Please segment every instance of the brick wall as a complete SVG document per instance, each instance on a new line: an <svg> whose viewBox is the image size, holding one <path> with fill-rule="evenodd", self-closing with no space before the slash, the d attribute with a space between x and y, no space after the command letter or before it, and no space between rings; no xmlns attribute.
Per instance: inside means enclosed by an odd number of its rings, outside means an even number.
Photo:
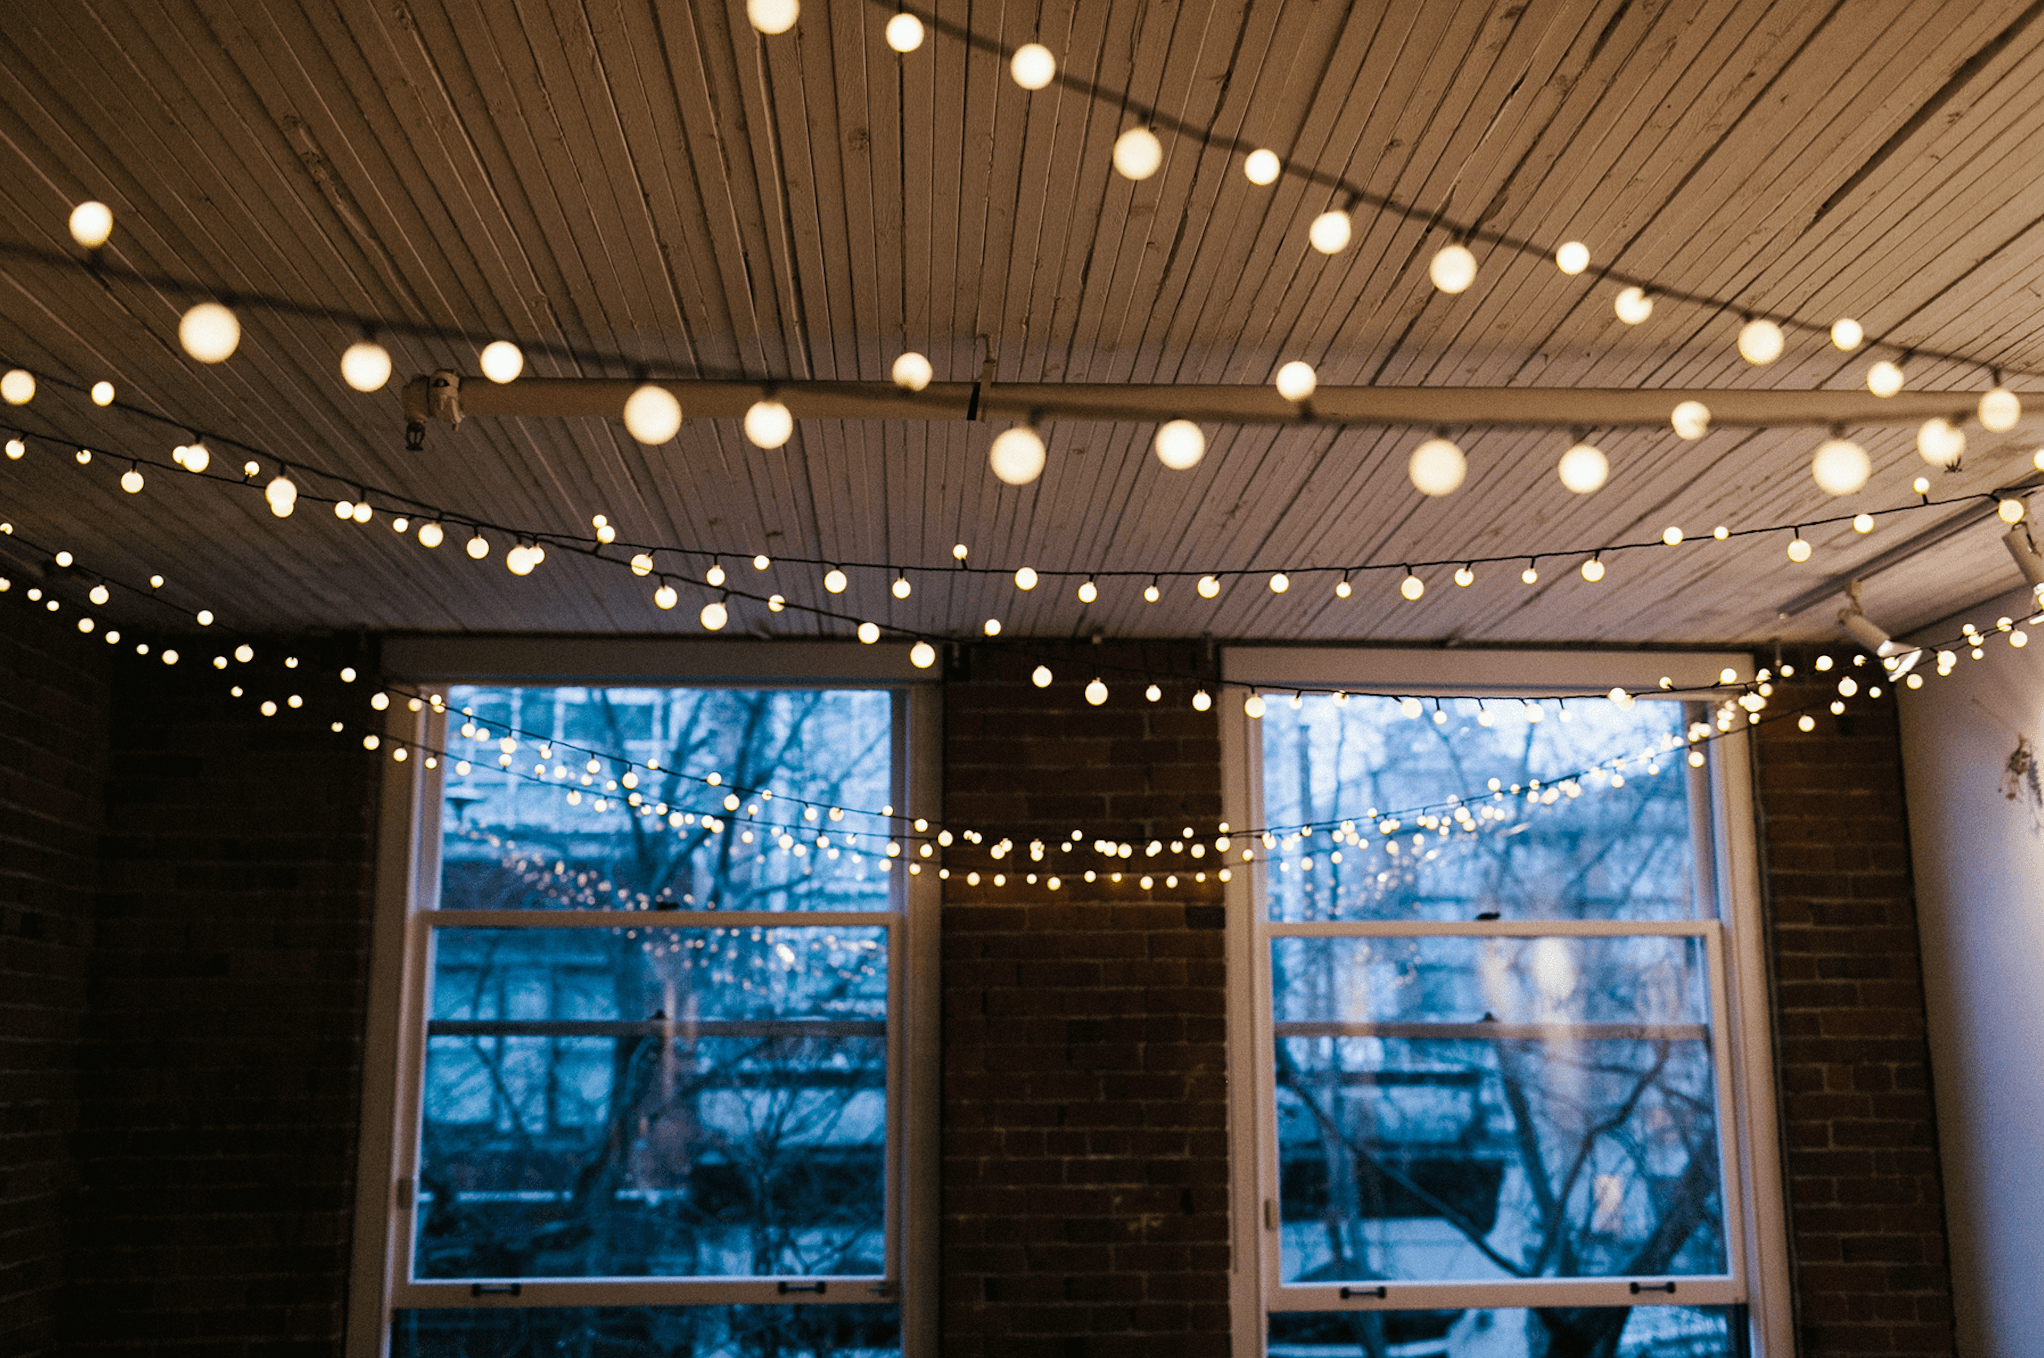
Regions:
<svg viewBox="0 0 2044 1358"><path fill-rule="evenodd" d="M52 1352L60 1336L65 1214L78 1182L71 1144L79 1113L76 1062L85 1022L105 747L108 658L105 647L9 598L0 622L0 1352L26 1357Z"/></svg>
<svg viewBox="0 0 2044 1358"><path fill-rule="evenodd" d="M1037 659L985 651L946 696L946 817L955 824L1013 826L1056 846L1076 827L1109 827L1139 848L1117 884L1086 846L1029 863L1024 839L1015 874L1038 871L1038 883L968 884L966 869L998 867L981 853L953 850L943 932L942 1324L945 1354L1014 1358L1218 1357L1228 1351L1228 1248L1223 936L1218 882L1140 885L1143 844L1195 826L1208 835L1220 814L1218 724L1174 687L1155 706L1143 700L1140 680L1109 671L1110 702L1086 706L1070 673L1095 662L1189 669L1193 651L1161 648L1075 649L1063 683L1037 690L1026 678ZM1091 865L1102 874L1088 885L1079 869Z"/></svg>
<svg viewBox="0 0 2044 1358"><path fill-rule="evenodd" d="M1790 721L1767 723L1758 732L1758 794L1772 924L1791 1239L1802 1354L1946 1355L1952 1352L1951 1306L1914 896L1903 802L1896 711L1892 699L1854 699L1848 716L1834 717L1823 707L1835 694L1830 680L1780 685L1773 710L1815 703L1816 730L1804 734Z"/></svg>

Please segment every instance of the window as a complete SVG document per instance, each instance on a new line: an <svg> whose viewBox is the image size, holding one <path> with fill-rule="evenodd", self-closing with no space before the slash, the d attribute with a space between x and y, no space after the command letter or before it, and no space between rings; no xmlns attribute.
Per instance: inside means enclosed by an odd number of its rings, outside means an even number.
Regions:
<svg viewBox="0 0 2044 1358"><path fill-rule="evenodd" d="M1256 832L1231 839L1243 917L1237 997L1254 1017L1237 1041L1237 1095L1238 1309L1259 1317L1268 1353L1527 1358L1741 1355L1767 1326L1753 1324L1761 1236L1780 1229L1753 1189L1773 1182L1773 1147L1741 1132L1756 1098L1740 1078L1767 1050L1758 1007L1735 987L1756 960L1755 920L1732 905L1724 881L1741 873L1718 841L1735 769L1718 743L1714 709L1675 701L1569 701L1501 688L1496 697L1432 700L1267 692L1263 718L1235 717L1233 816Z"/></svg>
<svg viewBox="0 0 2044 1358"><path fill-rule="evenodd" d="M401 993L391 1035L391 1140L377 1165L392 1188L379 1259L383 1312L353 1317L352 1352L459 1358L515 1352L901 1354L927 1300L928 1131L935 1022L911 955L926 948L927 892L896 856L912 803L911 691L863 689L456 684L432 690L410 786L417 852L402 920Z"/></svg>

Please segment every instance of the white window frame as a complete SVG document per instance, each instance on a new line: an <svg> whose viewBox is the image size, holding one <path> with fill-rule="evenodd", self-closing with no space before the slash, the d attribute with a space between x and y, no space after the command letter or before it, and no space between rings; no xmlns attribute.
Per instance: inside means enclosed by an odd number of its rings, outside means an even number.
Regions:
<svg viewBox="0 0 2044 1358"><path fill-rule="evenodd" d="M895 871L891 910L858 912L675 911L658 917L658 928L883 926L889 933L888 1018L887 1274L867 1278L509 1279L478 1294L474 1281L412 1280L412 1193L418 1145L427 995L439 891L441 770L413 759L383 762L351 1292L345 1347L348 1358L385 1358L395 1310L438 1307L501 1308L767 1304L826 1305L899 1301L904 1358L933 1358L937 1351L938 919L941 891L934 872ZM938 816L941 805L941 695L926 673L910 666L906 647L585 639L421 638L385 643L384 671L427 694L457 684L528 686L884 689L894 691L892 800L901 821ZM444 927L511 925L557 927L647 927L644 912L494 912L463 912L438 922ZM385 716L386 735L444 749L445 717L395 701ZM826 1291L789 1291L821 1280Z"/></svg>
<svg viewBox="0 0 2044 1358"><path fill-rule="evenodd" d="M1747 1305L1751 1351L1763 1358L1787 1358L1794 1350L1766 946L1752 788L1751 737L1742 729L1710 744L1705 766L1692 781L1709 795L1696 807L1698 838L1710 847L1697 869L1718 908L1716 918L1666 923L1523 921L1372 923L1368 928L1320 922L1273 924L1266 915L1261 855L1227 884L1229 1027L1233 1349L1237 1354L1262 1355L1270 1312L1528 1307L1538 1305ZM1277 1176L1270 955L1273 937L1364 934L1383 936L1692 936L1704 939L1709 962L1713 1049L1723 1135L1721 1175L1730 1270L1721 1276L1677 1277L1673 1295L1632 1290L1639 1279L1538 1279L1352 1287L1281 1284L1280 1236L1273 1223ZM1532 652L1265 647L1228 649L1222 659L1223 678L1280 695L1295 688L1529 698L1603 692L1617 686L1651 701L1665 675L1678 689L1708 686L1728 668L1743 680L1753 676L1754 659L1742 653ZM1221 714L1225 815L1231 825L1256 826L1263 802L1260 724L1231 699Z"/></svg>

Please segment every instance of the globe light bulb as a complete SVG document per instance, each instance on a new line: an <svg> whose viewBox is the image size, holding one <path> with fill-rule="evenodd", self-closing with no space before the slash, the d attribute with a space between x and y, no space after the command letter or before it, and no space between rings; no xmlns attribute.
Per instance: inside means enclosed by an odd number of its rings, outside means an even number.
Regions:
<svg viewBox="0 0 2044 1358"><path fill-rule="evenodd" d="M848 578L845 572L839 568L833 567L824 576L824 586L827 592L834 594L842 594L848 587Z"/></svg>
<svg viewBox="0 0 2044 1358"><path fill-rule="evenodd" d="M1737 343L1740 356L1753 365L1766 365L1779 358L1784 348L1784 336L1778 325L1766 318L1756 318L1745 322L1739 333Z"/></svg>
<svg viewBox="0 0 2044 1358"><path fill-rule="evenodd" d="M1429 276L1436 289L1449 294L1459 294L1471 286L1477 274L1477 263L1473 253L1461 244L1451 244L1436 252L1429 263Z"/></svg>
<svg viewBox="0 0 2044 1358"><path fill-rule="evenodd" d="M635 389L624 404L623 417L627 430L636 441L648 446L663 444L674 438L682 424L683 412L678 399L663 387L648 382Z"/></svg>
<svg viewBox="0 0 2044 1358"><path fill-rule="evenodd" d="M74 207L67 221L71 236L78 245L89 250L99 249L109 239L113 225L113 217L110 207L98 201L85 201Z"/></svg>
<svg viewBox="0 0 2044 1358"><path fill-rule="evenodd" d="M1456 570L1453 577L1456 585L1465 588L1473 585L1475 577L1472 568L1465 566Z"/></svg>
<svg viewBox="0 0 2044 1358"><path fill-rule="evenodd" d="M1083 603L1089 604L1096 601L1098 597L1098 588L1093 580L1089 579L1079 585L1076 592L1078 599Z"/></svg>
<svg viewBox="0 0 2044 1358"><path fill-rule="evenodd" d="M20 460L25 456L26 446L22 439L16 438L9 438L5 445L6 456L11 460Z"/></svg>
<svg viewBox="0 0 2044 1358"><path fill-rule="evenodd" d="M799 0L747 0L747 18L756 30L767 35L783 34L793 27L799 16Z"/></svg>
<svg viewBox="0 0 2044 1358"><path fill-rule="evenodd" d="M190 357L203 363L214 364L223 362L235 352L241 337L241 327L233 312L219 303L205 302L194 306L184 313L179 324L179 342Z"/></svg>
<svg viewBox="0 0 2044 1358"><path fill-rule="evenodd" d="M1653 301L1641 287L1629 286L1618 293L1614 303L1615 315L1625 324L1636 325L1644 322L1652 315Z"/></svg>
<svg viewBox="0 0 2044 1358"><path fill-rule="evenodd" d="M1050 84L1056 73L1056 61L1049 49L1040 44L1032 42L1019 47L1010 59L1011 76L1019 86L1027 90L1040 90Z"/></svg>
<svg viewBox="0 0 2044 1358"><path fill-rule="evenodd" d="M1203 598L1212 599L1218 595L1220 588L1220 583L1216 577L1210 574L1201 576L1196 585L1196 592Z"/></svg>
<svg viewBox="0 0 2044 1358"><path fill-rule="evenodd" d="M908 351L897 357L892 365L891 378L896 385L911 391L921 391L928 387L933 377L933 370L930 360L920 352Z"/></svg>
<svg viewBox="0 0 2044 1358"><path fill-rule="evenodd" d="M1694 440L1702 437L1708 431L1712 413L1704 403L1693 400L1686 400L1677 404L1671 413L1671 425L1678 436L1686 440Z"/></svg>
<svg viewBox="0 0 2044 1358"><path fill-rule="evenodd" d="M522 576L530 574L534 566L529 557L526 548L522 545L516 545L506 553L505 562L508 570L515 575Z"/></svg>
<svg viewBox="0 0 2044 1358"><path fill-rule="evenodd" d="M671 585L663 584L654 591L653 599L657 607L664 611L673 609L678 604L678 593Z"/></svg>
<svg viewBox="0 0 2044 1358"><path fill-rule="evenodd" d="M792 415L787 406L776 400L763 400L750 405L743 420L744 433L750 442L761 449L776 449L786 444L792 435L794 424Z"/></svg>
<svg viewBox="0 0 2044 1358"><path fill-rule="evenodd" d="M1830 438L1819 445L1813 457L1811 469L1813 478L1820 488L1833 497L1854 494L1864 487L1871 474L1871 462L1863 448L1855 442L1842 438Z"/></svg>
<svg viewBox="0 0 2044 1358"><path fill-rule="evenodd" d="M0 377L0 399L11 405L24 405L33 399L36 389L36 383L32 374L23 369L11 369Z"/></svg>
<svg viewBox="0 0 2044 1358"><path fill-rule="evenodd" d="M1856 532L1863 534L1871 532L1875 526L1875 519L1870 513L1862 512L1854 516L1852 526Z"/></svg>
<svg viewBox="0 0 2044 1358"><path fill-rule="evenodd" d="M1919 495L1927 495L1929 488L1929 480L1919 475L1912 482L1912 491Z"/></svg>
<svg viewBox="0 0 2044 1358"><path fill-rule="evenodd" d="M333 507L335 515L338 519L348 520L352 517L354 509L354 503L349 500L343 499L336 502Z"/></svg>
<svg viewBox="0 0 2044 1358"><path fill-rule="evenodd" d="M388 351L380 344L364 339L350 345L343 353L340 366L344 380L354 391L371 393L382 389L388 381L392 371L392 360Z"/></svg>
<svg viewBox="0 0 2044 1358"><path fill-rule="evenodd" d="M719 587L725 583L727 576L721 565L714 562L705 573L705 582L712 587Z"/></svg>
<svg viewBox="0 0 2044 1358"><path fill-rule="evenodd" d="M1271 592L1281 594L1288 591L1290 583L1289 576L1281 571L1271 575L1268 582Z"/></svg>
<svg viewBox="0 0 2044 1358"><path fill-rule="evenodd" d="M288 477L279 475L265 487L265 497L273 514L278 518L289 517L294 510L298 494L297 487Z"/></svg>
<svg viewBox="0 0 2044 1358"><path fill-rule="evenodd" d="M1720 525L1713 528L1712 533L1713 538L1718 541L1724 541L1729 539L1730 531L1725 525Z"/></svg>
<svg viewBox="0 0 2044 1358"><path fill-rule="evenodd" d="M465 550L470 559L481 560L488 556L489 544L486 538L479 534L475 534L465 543Z"/></svg>
<svg viewBox="0 0 2044 1358"><path fill-rule="evenodd" d="M1935 466L1952 467L1958 463L1965 449L1965 435L1962 429L1941 418L1934 417L1920 426L1917 438L1917 447L1922 460Z"/></svg>
<svg viewBox="0 0 2044 1358"><path fill-rule="evenodd" d="M1348 213L1340 210L1329 210L1318 215L1309 226L1309 242L1316 251L1330 256L1348 248L1352 235L1352 222Z"/></svg>
<svg viewBox="0 0 2044 1358"><path fill-rule="evenodd" d="M522 351L511 342L499 340L488 345L480 352L479 363L483 375L492 382L498 384L507 384L515 380L522 374L524 363Z"/></svg>
<svg viewBox="0 0 2044 1358"><path fill-rule="evenodd" d="M2012 497L2000 499L1997 508L1997 514L2001 521L2012 525L2020 522L2025 516L2025 506L2022 500Z"/></svg>
<svg viewBox="0 0 2044 1358"><path fill-rule="evenodd" d="M1276 181L1282 172L1282 161L1273 151L1260 148L1251 152L1244 162L1244 173L1251 183L1261 186L1266 186Z"/></svg>
<svg viewBox="0 0 2044 1358"><path fill-rule="evenodd" d="M1164 150L1158 138L1146 128L1133 128L1122 133L1116 140L1112 149L1112 160L1115 170L1127 178L1136 182L1153 176L1161 166Z"/></svg>
<svg viewBox="0 0 2044 1358"><path fill-rule="evenodd" d="M1466 476L1467 464L1462 450L1447 438L1435 437L1422 442L1409 457L1408 476L1416 489L1430 497L1445 496L1460 488Z"/></svg>
<svg viewBox="0 0 2044 1358"><path fill-rule="evenodd" d="M1601 450L1587 443L1577 442L1567 449L1557 464L1558 477L1568 490L1577 494L1589 494L1601 488L1608 478L1609 466L1607 457Z"/></svg>
<svg viewBox="0 0 2044 1358"><path fill-rule="evenodd" d="M1867 380L1868 389L1878 397L1892 397L1904 387L1905 377L1902 367L1886 359L1873 364L1868 371Z"/></svg>
<svg viewBox="0 0 2044 1358"><path fill-rule="evenodd" d="M1592 583L1600 582L1605 576L1606 569L1601 560L1594 556L1583 562L1580 568L1580 574L1585 581Z"/></svg>
<svg viewBox="0 0 2044 1358"><path fill-rule="evenodd" d="M898 576L889 588L894 598L905 599L909 597L912 591L911 582L904 576Z"/></svg>
<svg viewBox="0 0 2044 1358"><path fill-rule="evenodd" d="M424 547L430 549L437 548L444 540L444 530L438 522L428 521L421 524L417 532L418 541Z"/></svg>
<svg viewBox="0 0 2044 1358"><path fill-rule="evenodd" d="M1417 601L1423 596L1425 587L1423 582L1417 575L1409 573L1400 582L1399 591L1403 598L1409 601Z"/></svg>
<svg viewBox="0 0 2044 1358"><path fill-rule="evenodd" d="M1351 596L1353 588L1349 581L1345 577L1336 583L1333 590L1337 598L1345 599Z"/></svg>
<svg viewBox="0 0 2044 1358"><path fill-rule="evenodd" d="M1833 345L1842 351L1850 352L1860 347L1864 340L1864 329L1858 321L1850 318L1839 318L1830 328L1830 339Z"/></svg>
<svg viewBox="0 0 2044 1358"><path fill-rule="evenodd" d="M1107 700L1109 695L1107 687L1102 680L1096 677L1089 682L1084 690L1084 697L1089 705L1098 706L1103 705Z"/></svg>
<svg viewBox="0 0 2044 1358"><path fill-rule="evenodd" d="M935 649L928 641L918 641L911 647L910 656L911 664L920 669L927 669L933 666L937 657Z"/></svg>
<svg viewBox="0 0 2044 1358"><path fill-rule="evenodd" d="M1992 432L2005 432L2015 426L2021 418L2021 404L2015 394L1998 385L1982 395L1978 403L1977 412L1983 427Z"/></svg>
<svg viewBox="0 0 2044 1358"><path fill-rule="evenodd" d="M373 508L366 500L356 502L350 516L357 524L367 524L373 516Z"/></svg>
<svg viewBox="0 0 2044 1358"><path fill-rule="evenodd" d="M1530 565L1521 571L1521 582L1529 586L1537 583L1539 576L1537 570L1534 566Z"/></svg>
<svg viewBox="0 0 2044 1358"><path fill-rule="evenodd" d="M90 398L95 406L106 407L114 401L116 393L113 383L102 380L94 383L90 390Z"/></svg>
<svg viewBox="0 0 2044 1358"><path fill-rule="evenodd" d="M1244 713L1255 720L1263 717L1267 710L1267 704L1261 695L1251 694L1244 700Z"/></svg>
<svg viewBox="0 0 2044 1358"><path fill-rule="evenodd" d="M880 638L881 631L878 625L870 621L861 622L856 631L857 639L863 644L876 644Z"/></svg>
<svg viewBox="0 0 2044 1358"><path fill-rule="evenodd" d="M1206 449L1205 435L1197 423L1182 419L1174 419L1159 426L1154 438L1153 447L1158 460L1169 469L1181 471L1194 467L1202 460Z"/></svg>
<svg viewBox="0 0 2044 1358"><path fill-rule="evenodd" d="M1147 701L1154 703L1160 701L1162 696L1162 690L1159 685L1152 683L1145 688L1144 695Z"/></svg>
<svg viewBox="0 0 2044 1358"><path fill-rule="evenodd" d="M1671 526L1665 529L1662 535L1662 540L1665 545L1674 546L1679 545L1684 539L1683 530L1678 526Z"/></svg>
<svg viewBox="0 0 2044 1358"><path fill-rule="evenodd" d="M1032 568L1025 565L1017 570L1014 574L1014 582L1017 588L1024 591L1033 590L1039 582L1038 573Z"/></svg>
<svg viewBox="0 0 2044 1358"><path fill-rule="evenodd" d="M753 568L757 571L764 571L768 569L771 563L770 558L763 554L757 554L752 559Z"/></svg>
<svg viewBox="0 0 2044 1358"><path fill-rule="evenodd" d="M202 441L196 441L183 447L183 455L178 461L190 472L196 474L204 472L210 464L210 451Z"/></svg>
<svg viewBox="0 0 2044 1358"><path fill-rule="evenodd" d="M728 608L723 602L713 600L705 605L699 613L699 621L705 629L713 631L721 630L729 620Z"/></svg>
<svg viewBox="0 0 2044 1358"><path fill-rule="evenodd" d="M1161 592L1158 586L1154 583L1144 588L1143 596L1146 602L1151 603L1158 602L1161 596Z"/></svg>
<svg viewBox="0 0 2044 1358"><path fill-rule="evenodd" d="M1309 399L1317 388L1317 376L1313 367L1303 361L1293 360L1280 367L1275 378L1275 385L1280 396L1289 401L1300 402Z"/></svg>
<svg viewBox="0 0 2044 1358"><path fill-rule="evenodd" d="M1192 704L1195 710L1204 712L1210 709L1212 705L1211 696L1203 689L1199 689L1193 697Z"/></svg>
<svg viewBox="0 0 2044 1358"><path fill-rule="evenodd" d="M983 625L983 633L989 637L997 637L1003 628L999 618L988 618Z"/></svg>
<svg viewBox="0 0 2044 1358"><path fill-rule="evenodd" d="M1793 562L1800 563L1808 561L1812 554L1812 545L1798 534L1788 545L1786 551L1788 558Z"/></svg>
<svg viewBox="0 0 2044 1358"><path fill-rule="evenodd" d="M1034 686L1040 688L1047 688L1053 681L1053 673L1047 666L1040 664L1033 669L1031 676L1031 681Z"/></svg>
<svg viewBox="0 0 2044 1358"><path fill-rule="evenodd" d="M1563 244L1557 251L1556 256L1557 267L1565 274L1573 276L1581 274L1589 266L1590 254L1587 245L1577 241L1571 241Z"/></svg>
<svg viewBox="0 0 2044 1358"><path fill-rule="evenodd" d="M131 494L138 493L144 488L144 478L138 469L132 468L121 475L120 482L121 486L124 491Z"/></svg>
<svg viewBox="0 0 2044 1358"><path fill-rule="evenodd" d="M890 48L899 53L905 54L917 50L923 42L925 33L923 24L913 15L906 13L898 13L890 19L885 28L885 39Z"/></svg>
<svg viewBox="0 0 2044 1358"><path fill-rule="evenodd" d="M997 478L1008 485L1019 486L1031 483L1041 475L1046 462L1045 444L1035 429L1025 425L1008 428L996 437L989 448L989 464Z"/></svg>

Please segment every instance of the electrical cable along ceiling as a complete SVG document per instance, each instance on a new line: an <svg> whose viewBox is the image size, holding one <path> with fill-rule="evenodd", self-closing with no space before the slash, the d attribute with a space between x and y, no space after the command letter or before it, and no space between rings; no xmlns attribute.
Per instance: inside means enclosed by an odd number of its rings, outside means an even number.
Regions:
<svg viewBox="0 0 2044 1358"><path fill-rule="evenodd" d="M985 637L1170 636L1476 643L1725 642L1827 636L1855 575L1868 613L1896 632L2020 585L1994 511L2037 478L2044 400L2007 425L1981 393L2044 391L2044 188L2017 172L2044 132L2044 5L1543 3L938 6L907 52L895 5L809 3L782 32L760 32L741 4L465 4L316 8L167 2L49 6L0 32L0 365L37 375L34 398L0 413L23 454L0 463L0 516L109 575L148 578L246 629L702 632L716 603L728 635ZM615 415L478 415L407 438L406 381L449 371L485 406L484 347L516 344L520 379L673 380L685 416L672 437L642 445ZM1231 388L1279 409L1273 422L1197 418L1205 455L1152 453L1165 409L1038 410L1042 472L1009 485L988 448L1017 418L1004 387ZM1349 421L1338 388L1585 389L1581 427L1474 422L1475 397L1411 424ZM1946 392L1963 457L1910 418L1826 427L1730 421L1735 405L1825 390L1866 406L1878 362L1903 370L1902 404ZM909 352L978 419L804 413L804 383L886 384ZM1667 423L1612 424L1590 392L1741 392L1693 439ZM792 431L689 409L692 379L735 383L792 413ZM225 362L198 362L179 323L203 301L226 303L242 330ZM364 394L342 378L342 352L368 342L390 355L389 381ZM1310 364L1325 410L1271 390L1287 362ZM110 236L88 251L68 223L84 201L111 207ZM263 491L285 473L312 511L279 518ZM1828 491L1811 474L1819 444L1842 435L1867 457L1830 453ZM172 453L198 441L212 451L203 476Z"/></svg>

